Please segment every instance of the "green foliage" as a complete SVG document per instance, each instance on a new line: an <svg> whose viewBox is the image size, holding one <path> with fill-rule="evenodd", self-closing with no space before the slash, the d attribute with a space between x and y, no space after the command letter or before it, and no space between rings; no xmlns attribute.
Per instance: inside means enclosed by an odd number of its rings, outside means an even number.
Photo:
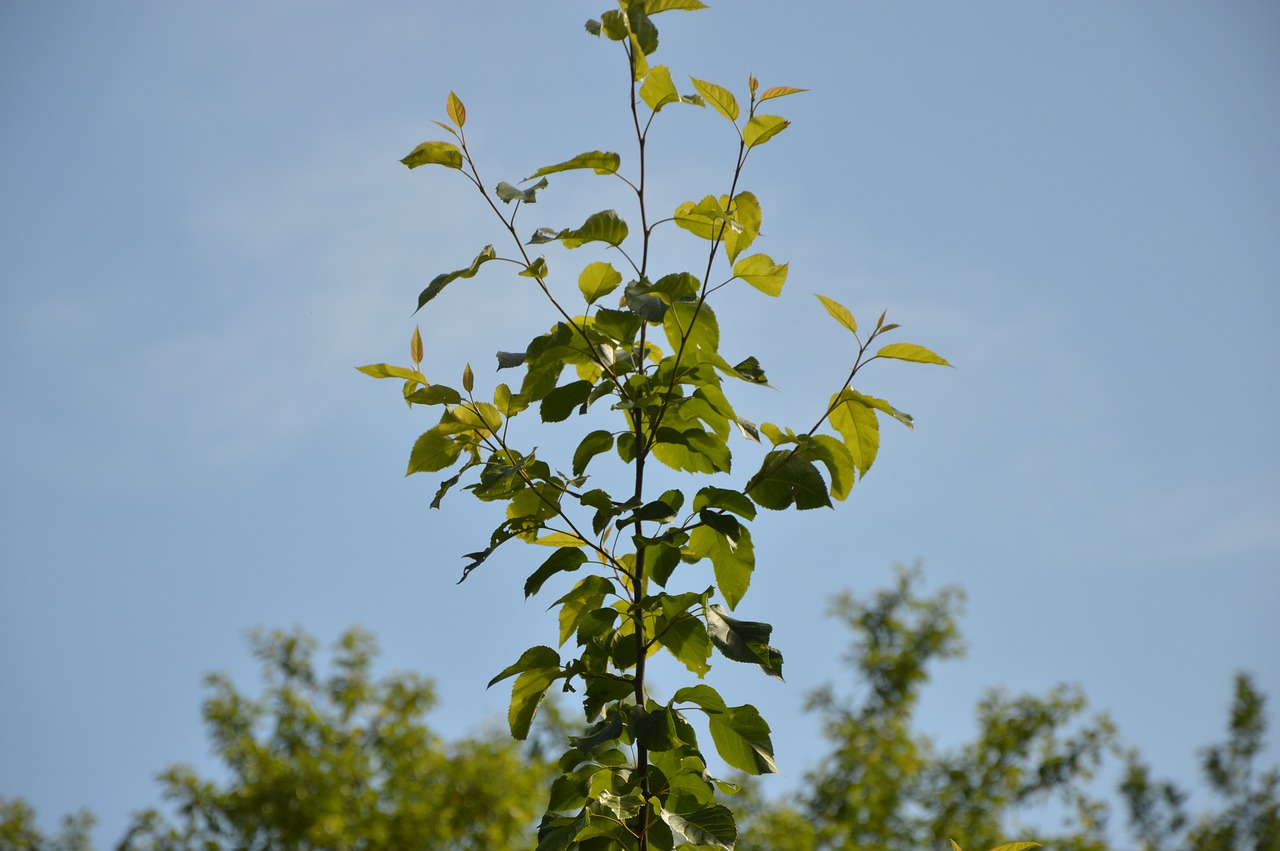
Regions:
<svg viewBox="0 0 1280 851"><path fill-rule="evenodd" d="M430 732L421 718L436 702L430 685L416 676L399 674L375 681L370 670L376 649L370 636L355 630L345 633L334 649L331 675L320 677L314 663L314 642L302 632L255 634L254 653L262 660L267 689L257 700L240 692L224 675L210 675L203 713L215 748L230 775L223 785L196 776L188 767L174 766L159 775L164 794L179 816L175 825L154 808L135 815L118 851L218 851L222 849L355 849L397 851L518 847L537 817L536 798L550 771L540 758L523 754L510 740L470 739L447 745Z"/></svg>
<svg viewBox="0 0 1280 851"><path fill-rule="evenodd" d="M846 593L835 598L833 612L855 636L848 658L865 693L861 700L851 702L827 686L811 695L808 706L820 714L832 751L819 767L805 776L804 790L794 803L755 807L740 849L937 848L951 840L964 847L992 847L1008 834L1010 815L1054 796L1073 810L1075 829L1070 836L1050 837L1043 831L1033 831L1054 848L1102 848L1104 840L1098 804L1081 791L1114 740L1114 731L1105 717L1084 719L1085 701L1077 691L1058 688L1045 697L1009 697L998 691L989 693L978 707L978 738L953 752L938 752L929 739L913 731L911 721L932 662L962 655L963 645L956 621L963 598L958 589L946 588L929 597L918 594L919 571L900 571L896 585L863 602Z"/></svg>
<svg viewBox="0 0 1280 851"><path fill-rule="evenodd" d="M879 358L948 365L925 347L899 343L872 350L872 343L898 326L880 321L863 336L850 310L823 296L822 304L853 336L848 375L805 431L741 418L729 398L728 386L769 384L757 357L721 352L721 328L712 300L781 295L790 265L750 249L762 233L763 205L742 187L747 159L790 127L787 119L760 111L762 104L805 91L788 85L765 89L749 76L745 94L690 76L691 92L681 93L669 68L651 63L660 41L654 18L663 11L703 9L697 0L623 0L585 25L588 33L617 44L632 79L628 100L617 105L632 116L634 156L593 148L530 170L525 189L504 181L488 189L466 138L466 106L451 91L442 127L453 141L424 141L401 161L411 169L435 164L463 174L494 213L510 247L502 254L487 244L466 267L437 275L419 295L418 308L435 303L451 281L479 276L492 260L511 266L545 296L554 323L520 352L499 352L498 369L522 369L521 380L479 395L469 366L460 392L421 373L422 341L416 329L411 344L412 369L379 364L359 368L373 377L402 379L408 404L443 407L439 421L415 441L407 474L458 471L439 486L433 507L458 483L481 501L505 503L505 518L463 568L463 579L511 539L557 548L524 581L525 596L535 596L565 573L586 573L557 600L560 648L533 646L490 684L513 677L509 731L522 740L551 687L580 694L588 730L565 752L538 835L538 849L734 847L737 831L732 814L715 797L725 790L709 776L695 716L724 762L751 775L777 772L768 724L751 704L730 705L706 684L678 690L679 700L657 705L646 689L646 660L665 649L699 679L708 673L712 652L781 679L783 654L770 644L770 625L729 616L743 603L757 565L750 528L758 508L808 510L844 500L871 468L878 450L880 413L911 426L910 417L852 387L862 367ZM697 187L666 217L650 208L647 153L662 110L679 105L706 106L728 122L738 151L720 168L721 187ZM581 225L517 228L517 215L562 175L575 180L602 178L622 194L615 207L585 214ZM592 413L569 459L540 459L512 421L536 407L541 425L571 424ZM652 493L653 462L692 476L738 474L744 456L757 467L735 487L717 485ZM700 240L707 257L701 273L650 268L659 237ZM575 274L582 304L570 304L571 287L551 286L551 264L529 246L596 252ZM715 583L705 590L684 567L709 562ZM773 451L757 451L762 432L773 443ZM619 489L618 466L629 468Z"/></svg>
<svg viewBox="0 0 1280 851"><path fill-rule="evenodd" d="M0 799L0 851L93 851L88 832L96 821L85 809L63 818L59 832L56 836L46 837L37 827L35 810L22 799Z"/></svg>

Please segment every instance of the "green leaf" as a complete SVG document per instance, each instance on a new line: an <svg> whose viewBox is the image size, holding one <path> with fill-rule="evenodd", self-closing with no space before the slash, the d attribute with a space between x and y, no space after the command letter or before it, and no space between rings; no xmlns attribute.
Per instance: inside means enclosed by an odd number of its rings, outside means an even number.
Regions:
<svg viewBox="0 0 1280 851"><path fill-rule="evenodd" d="M535 646L524 651L519 660L506 668L487 683L488 688L513 675L538 668L553 667L558 667L560 663L559 655L554 649L544 646Z"/></svg>
<svg viewBox="0 0 1280 851"><path fill-rule="evenodd" d="M620 158L618 154L611 152L592 151L583 153L563 162L543 167L525 180L531 180L548 174L579 169L592 169L598 174L607 174L616 173L620 165Z"/></svg>
<svg viewBox="0 0 1280 851"><path fill-rule="evenodd" d="M749 587L755 564L753 545L747 528L740 528L738 540L734 542L717 530L705 525L697 527L691 531L687 554L695 559L707 558L711 560L717 585L731 609L736 608Z"/></svg>
<svg viewBox="0 0 1280 851"><path fill-rule="evenodd" d="M884 346L876 353L876 357L898 359L911 362L935 364L947 366L952 366L947 361L930 350L922 346L906 343L895 343Z"/></svg>
<svg viewBox="0 0 1280 851"><path fill-rule="evenodd" d="M778 87L772 87L761 94L757 102L763 102L770 99L808 91L807 89L791 87L782 86Z"/></svg>
<svg viewBox="0 0 1280 851"><path fill-rule="evenodd" d="M613 448L614 440L613 435L609 432L601 430L591 432L585 436L574 453L573 460L573 472L576 477L582 475L591 459L597 455L608 451Z"/></svg>
<svg viewBox="0 0 1280 851"><path fill-rule="evenodd" d="M417 382L424 385L429 384L420 371L386 364L371 364L363 366L356 367L359 372L377 378L385 378L394 377Z"/></svg>
<svg viewBox="0 0 1280 851"><path fill-rule="evenodd" d="M709 8L700 0L644 0L643 9L648 16L671 10L684 10L689 11Z"/></svg>
<svg viewBox="0 0 1280 851"><path fill-rule="evenodd" d="M691 77L691 81L698 93L720 113L732 122L736 122L739 115L739 108L735 97L731 92L718 85Z"/></svg>
<svg viewBox="0 0 1280 851"><path fill-rule="evenodd" d="M611 581L595 574L584 577L572 589L552 605L561 607L559 616L560 628L560 644L562 645L576 632L579 622L583 615L600 607L606 595L615 593L615 588Z"/></svg>
<svg viewBox="0 0 1280 851"><path fill-rule="evenodd" d="M526 204L536 203L536 192L548 186L548 181L544 178L538 183L526 189L522 190L505 181L497 184L494 191L505 204L515 200Z"/></svg>
<svg viewBox="0 0 1280 851"><path fill-rule="evenodd" d="M756 515L756 507L746 495L739 491L729 490L711 486L707 486L699 490L695 496L692 505L694 512L707 508L720 509L730 511L748 520L753 520Z"/></svg>
<svg viewBox="0 0 1280 851"><path fill-rule="evenodd" d="M769 726L752 705L728 708L725 712L708 715L708 725L719 755L731 766L752 775L771 773L780 773L774 760Z"/></svg>
<svg viewBox="0 0 1280 851"><path fill-rule="evenodd" d="M440 293L448 283L459 278L471 278L477 273L481 265L488 261L496 258L496 253L492 245L486 245L467 268L437 275L420 294L417 307L415 313Z"/></svg>
<svg viewBox="0 0 1280 851"><path fill-rule="evenodd" d="M875 406L868 398L850 389L845 389L831 400L832 409L829 419L833 428L840 433L846 446L852 455L860 476L865 476L875 460L880 443L878 419L875 414Z"/></svg>
<svg viewBox="0 0 1280 851"><path fill-rule="evenodd" d="M711 669L708 660L712 646L706 629L701 620L687 612L682 612L671 618L660 618L655 629L655 639L664 647L692 673L701 678Z"/></svg>
<svg viewBox="0 0 1280 851"><path fill-rule="evenodd" d="M701 684L690 687L679 688L674 694L671 700L671 704L680 703L693 703L710 713L716 713L723 712L727 709L727 705L715 689L708 685Z"/></svg>
<svg viewBox="0 0 1280 851"><path fill-rule="evenodd" d="M524 591L526 599L538 593L545 581L556 573L576 571L583 564L587 561L587 556L580 548L572 547L560 547L526 580Z"/></svg>
<svg viewBox="0 0 1280 851"><path fill-rule="evenodd" d="M822 295L817 294L817 298L821 301L827 312L841 324L852 332L857 333L857 324L851 312L846 308L834 300Z"/></svg>
<svg viewBox="0 0 1280 851"><path fill-rule="evenodd" d="M674 351L679 351L684 340L684 363L699 362L704 358L690 357L691 354L703 353L713 355L717 358L720 335L718 323L712 310L705 304L681 302L672 305L664 317L663 326L668 341Z"/></svg>
<svg viewBox="0 0 1280 851"><path fill-rule="evenodd" d="M429 164L436 164L456 169L461 169L463 165L463 156L461 151L455 144L439 141L428 141L419 145L400 161L410 169Z"/></svg>
<svg viewBox="0 0 1280 851"><path fill-rule="evenodd" d="M747 484L744 489L759 506L772 510L783 510L793 505L800 510L831 506L826 483L812 462L789 450L774 450L766 455L760 469Z"/></svg>
<svg viewBox="0 0 1280 851"><path fill-rule="evenodd" d="M762 223L762 211L757 198L751 192L742 192L735 196L730 205L727 196L720 199L722 204L728 205L728 213L733 225L723 233L723 238L726 255L731 262L736 261L740 254L750 246L759 234Z"/></svg>
<svg viewBox="0 0 1280 851"><path fill-rule="evenodd" d="M824 464L828 471L831 480L830 493L836 500L845 500L849 494L857 476L856 467L852 454L843 442L828 435L801 436L800 441L801 446Z"/></svg>
<svg viewBox="0 0 1280 851"><path fill-rule="evenodd" d="M717 605L707 606L707 628L710 639L725 657L733 661L758 665L767 675L782 680L783 655L768 643L773 627L767 623L736 620L728 616L724 609Z"/></svg>
<svg viewBox="0 0 1280 851"><path fill-rule="evenodd" d="M556 655L556 665L527 670L519 675L513 685L511 703L508 714L509 726L512 737L518 741L523 741L527 738L532 721L551 684L563 676Z"/></svg>
<svg viewBox="0 0 1280 851"><path fill-rule="evenodd" d="M605 210L589 216L581 227L574 229L565 229L558 232L555 238L560 240L566 248L574 249L589 242L604 242L615 247L621 244L628 236L628 227L614 210Z"/></svg>
<svg viewBox="0 0 1280 851"><path fill-rule="evenodd" d="M609 263L597 261L587 265L580 274L578 281L579 287L588 305L614 290L622 280L621 274Z"/></svg>
<svg viewBox="0 0 1280 851"><path fill-rule="evenodd" d="M732 371L735 376L750 383L766 386L770 386L766 374L755 357L749 357L732 367ZM746 421L739 420L740 428L744 428L744 434L758 442L758 434L752 437L741 424Z"/></svg>
<svg viewBox="0 0 1280 851"><path fill-rule="evenodd" d="M756 254L739 260L734 266L734 274L765 294L776 297L780 295L787 276L789 264L776 265L768 255Z"/></svg>
<svg viewBox="0 0 1280 851"><path fill-rule="evenodd" d="M887 414L895 419L910 429L913 429L913 417L895 408L885 400L858 393L856 395L860 398L863 403Z"/></svg>
<svg viewBox="0 0 1280 851"><path fill-rule="evenodd" d="M719 200L713 196L705 196L699 203L685 202L679 205L674 212L673 217L678 226L704 239L710 240L719 239L725 221L728 217Z"/></svg>
<svg viewBox="0 0 1280 851"><path fill-rule="evenodd" d="M790 122L778 116L760 114L754 116L748 121L743 130L743 139L748 148L753 148L765 143L789 126Z"/></svg>
<svg viewBox="0 0 1280 851"><path fill-rule="evenodd" d="M453 465L459 457L463 446L438 426L436 426L423 433L415 442L411 454L406 475L423 472L433 472L445 469Z"/></svg>
<svg viewBox="0 0 1280 851"><path fill-rule="evenodd" d="M669 811L664 808L659 810L659 815L668 826L686 840L701 848L734 849L737 836L737 828L731 811L723 805L715 804L705 808L681 815Z"/></svg>
<svg viewBox="0 0 1280 851"><path fill-rule="evenodd" d="M566 420L574 410L582 405L586 400L594 386L591 381L579 380L556 388L546 395L540 406L540 414L543 422L560 422Z"/></svg>
<svg viewBox="0 0 1280 851"><path fill-rule="evenodd" d="M1025 851L1030 848L1041 847L1040 843L1028 841L1018 841L1020 842L1005 843L990 850L993 851Z"/></svg>
<svg viewBox="0 0 1280 851"><path fill-rule="evenodd" d="M654 112L660 111L662 107L670 103L680 101L680 96L673 82L669 69L665 66L658 65L651 67L640 89L640 96Z"/></svg>

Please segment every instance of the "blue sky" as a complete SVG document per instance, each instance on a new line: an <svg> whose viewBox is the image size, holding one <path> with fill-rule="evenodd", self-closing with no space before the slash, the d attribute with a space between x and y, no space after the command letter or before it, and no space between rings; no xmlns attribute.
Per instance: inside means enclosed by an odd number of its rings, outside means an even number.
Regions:
<svg viewBox="0 0 1280 851"><path fill-rule="evenodd" d="M117 840L128 812L157 802L153 773L176 761L213 769L199 719L202 673L219 668L256 687L243 633L250 627L302 625L326 642L355 622L379 635L386 665L434 676L443 702L432 723L449 736L498 722L506 695L483 685L526 646L551 639L551 620L519 591L532 557L511 546L456 588L461 556L486 537L494 518L463 495L428 513L434 480L401 477L410 442L431 423L352 366L405 359L415 295L434 274L463 266L498 233L465 182L441 170L408 172L396 161L437 129L450 88L468 104L468 137L491 184L596 147L630 156L615 48L581 32L602 3L47 3L18 1L0 8L0 250L3 443L0 447L0 796L27 796L46 820L83 805L96 811L101 845ZM839 510L775 518L755 531L759 570L740 612L773 623L787 662L787 685L717 666L711 680L770 719L787 788L823 751L802 695L842 675L843 634L821 616L831 593L883 587L895 561L923 560L931 586L960 582L968 592L969 659L940 668L921 720L945 744L971 733L973 704L987 685L1040 692L1059 682L1078 682L1164 774L1190 781L1198 747L1221 738L1232 672L1247 668L1270 695L1273 733L1280 699L1280 459L1276 450L1280 300L1280 8L1264 3L813 3L799 16L787 4L723 0L704 13L662 15L661 63L742 91L747 76L813 90L777 104L794 126L755 154L744 181L765 207L763 250L792 267L781 301L747 291L718 307L728 349L760 357L777 389L737 394L744 416L808 426L846 368L846 339L810 293L832 295L867 320L887 307L905 339L935 347L957 370L877 363L862 386L917 416L916 432L887 428L878 465ZM525 286L492 268L454 286L420 315L429 375L453 382L468 359L489 387L492 351L519 348L553 320ZM665 111L652 140L658 207L723 190L732 133L710 110ZM555 176L523 227L566 226L627 200L611 183L577 174ZM548 258L570 288L586 253ZM672 269L688 244L672 233Z"/></svg>

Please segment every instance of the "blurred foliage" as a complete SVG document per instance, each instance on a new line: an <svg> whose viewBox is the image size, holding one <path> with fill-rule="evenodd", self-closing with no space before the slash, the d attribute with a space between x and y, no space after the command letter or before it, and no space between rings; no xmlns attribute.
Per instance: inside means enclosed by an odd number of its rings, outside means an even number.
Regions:
<svg viewBox="0 0 1280 851"><path fill-rule="evenodd" d="M316 674L314 641L301 631L258 633L252 637L255 655L262 661L267 688L257 700L243 694L223 674L210 675L203 715L215 749L230 776L224 785L200 778L189 767L171 767L160 775L164 797L171 803L176 824L154 808L136 815L118 851L218 851L224 849L316 849L380 851L492 849L518 846L540 815L541 788L551 775L534 746L533 752L500 735L445 743L425 726L423 716L436 704L432 685L413 674L398 674L374 681L371 670L376 648L372 636L351 629L336 643L328 677Z"/></svg>
<svg viewBox="0 0 1280 851"><path fill-rule="evenodd" d="M1174 851L1280 851L1280 768L1259 769L1266 730L1265 699L1245 673L1236 676L1225 742L1202 750L1203 781L1217 800L1211 811L1192 817L1187 792L1168 780L1157 780L1136 751L1123 749L1107 716L1089 714L1081 691L1061 686L1040 697L991 690L976 707L977 736L959 748L941 749L914 729L914 715L932 663L964 653L958 622L964 595L954 587L923 595L919 570L902 570L894 586L861 600L847 593L834 599L832 611L853 635L847 656L852 694L827 686L810 695L808 707L820 715L830 751L791 798L768 800L751 777L739 797L740 851L810 851L857 848L990 848L1010 838L1034 839L1051 849ZM259 698L246 697L224 675L210 675L203 716L228 778L223 784L199 778L190 768L172 767L159 776L169 807L137 813L116 851L202 851L288 849L323 851L528 849L542 808L542 790L556 772L550 761L568 732L550 703L525 748L498 734L445 743L423 723L436 698L428 681L407 673L374 680L371 670L376 648L370 635L351 629L336 643L327 676L316 674L315 642L302 631L258 633L251 639L267 685ZM31 807L21 800L0 800L0 851L89 851L90 813L65 817L56 837L41 834ZM1128 826L1112 823L1111 806L1095 796L1093 779L1105 759L1119 754L1124 774L1118 791ZM1028 826L1047 801L1064 817L1056 831Z"/></svg>

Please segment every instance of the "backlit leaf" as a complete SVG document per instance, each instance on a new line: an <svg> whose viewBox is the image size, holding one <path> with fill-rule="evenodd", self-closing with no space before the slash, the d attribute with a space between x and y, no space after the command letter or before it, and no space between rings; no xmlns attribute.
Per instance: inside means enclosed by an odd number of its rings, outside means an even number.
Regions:
<svg viewBox="0 0 1280 851"><path fill-rule="evenodd" d="M734 266L734 274L765 294L776 297L780 295L788 273L788 264L775 264L769 256L764 254L754 254L738 261Z"/></svg>
<svg viewBox="0 0 1280 851"><path fill-rule="evenodd" d="M773 748L768 725L752 705L728 708L724 712L708 715L708 725L718 753L730 766L753 775L779 772L773 757Z"/></svg>
<svg viewBox="0 0 1280 851"><path fill-rule="evenodd" d="M579 169L592 169L598 174L607 174L616 173L620 165L620 158L618 154L611 152L592 151L583 153L563 162L543 167L538 170L526 180L537 178L548 174Z"/></svg>
<svg viewBox="0 0 1280 851"><path fill-rule="evenodd" d="M927 363L950 366L949 362L923 346L907 343L894 343L885 346L876 353L876 357L898 359L906 361L921 363Z"/></svg>
<svg viewBox="0 0 1280 851"><path fill-rule="evenodd" d="M768 115L755 115L748 121L743 130L743 138L748 148L752 148L762 145L787 128L791 122L778 116Z"/></svg>
<svg viewBox="0 0 1280 851"><path fill-rule="evenodd" d="M395 377L413 381L423 384L428 383L422 373L416 370L384 364L372 364L356 367L359 372L377 378Z"/></svg>
<svg viewBox="0 0 1280 851"><path fill-rule="evenodd" d="M880 438L875 406L869 403L868 399L855 391L847 389L831 399L833 407L829 419L832 427L840 433L853 458L860 475L865 476L872 465L878 452Z"/></svg>
<svg viewBox="0 0 1280 851"><path fill-rule="evenodd" d="M740 528L738 539L735 544L721 533L705 525L692 530L687 551L690 556L710 559L718 587L730 609L736 608L748 589L755 566L754 551L750 535L745 527Z"/></svg>
<svg viewBox="0 0 1280 851"><path fill-rule="evenodd" d="M450 435L445 433L440 427L436 426L423 433L415 442L411 454L406 475L423 472L433 472L446 469L458 460L463 447Z"/></svg>
<svg viewBox="0 0 1280 851"><path fill-rule="evenodd" d="M566 248L574 249L589 242L600 241L616 247L624 241L628 234L628 227L614 210L606 210L590 215L580 228L562 230L556 236Z"/></svg>
<svg viewBox="0 0 1280 851"><path fill-rule="evenodd" d="M718 85L691 77L691 81L698 93L720 113L730 120L735 122L739 115L739 108L735 97L730 91Z"/></svg>
<svg viewBox="0 0 1280 851"><path fill-rule="evenodd" d="M578 285L588 305L592 304L597 300L615 289L622 282L622 276L610 263L597 261L587 265L579 275Z"/></svg>
<svg viewBox="0 0 1280 851"><path fill-rule="evenodd" d="M781 86L779 87L772 87L761 94L758 99L759 102L779 97L808 91L807 89L791 87Z"/></svg>
<svg viewBox="0 0 1280 851"><path fill-rule="evenodd" d="M446 108L447 113L450 119L460 128L464 126L466 119L466 110L461 100L451 91L448 96Z"/></svg>
<svg viewBox="0 0 1280 851"><path fill-rule="evenodd" d="M857 333L857 324L851 312L846 308L834 300L820 294L816 294L819 299L828 313L842 325L852 332Z"/></svg>
<svg viewBox="0 0 1280 851"><path fill-rule="evenodd" d="M463 165L463 156L461 151L455 144L439 141L428 141L420 144L400 161L410 169L429 164L436 164L456 169L461 169Z"/></svg>
<svg viewBox="0 0 1280 851"><path fill-rule="evenodd" d="M660 111L662 107L670 103L679 101L680 97L667 67L659 65L651 67L640 89L640 96L654 112Z"/></svg>
<svg viewBox="0 0 1280 851"><path fill-rule="evenodd" d="M700 0L644 0L643 8L646 14L653 15L670 10L684 10L689 11L709 8Z"/></svg>

